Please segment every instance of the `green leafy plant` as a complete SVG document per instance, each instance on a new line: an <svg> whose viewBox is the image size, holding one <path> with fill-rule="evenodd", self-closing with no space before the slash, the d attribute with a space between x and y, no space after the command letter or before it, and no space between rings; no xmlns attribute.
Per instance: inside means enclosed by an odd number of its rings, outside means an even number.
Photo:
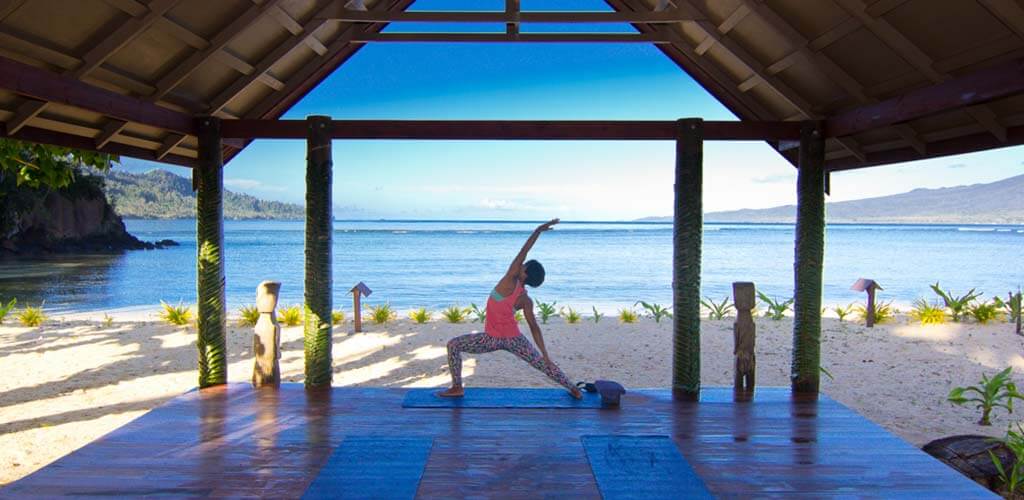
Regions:
<svg viewBox="0 0 1024 500"><path fill-rule="evenodd" d="M0 324L2 324L4 319L10 311L14 308L17 303L17 299L13 298L6 304L0 303Z"/></svg>
<svg viewBox="0 0 1024 500"><path fill-rule="evenodd" d="M293 305L279 310L278 313L279 322L288 327L300 326L303 322L303 308L299 305Z"/></svg>
<svg viewBox="0 0 1024 500"><path fill-rule="evenodd" d="M620 309L618 316L620 323L634 323L637 321L638 317L637 313L631 309Z"/></svg>
<svg viewBox="0 0 1024 500"><path fill-rule="evenodd" d="M592 316L594 323L599 323L602 318L604 315L597 310L596 306L592 306L593 318Z"/></svg>
<svg viewBox="0 0 1024 500"><path fill-rule="evenodd" d="M17 316L19 321L23 326L32 327L36 327L40 326L48 319L43 310L42 303L40 306L36 307L26 305L21 311L19 311Z"/></svg>
<svg viewBox="0 0 1024 500"><path fill-rule="evenodd" d="M918 298L914 303L913 308L908 315L924 324L940 324L945 323L946 317L945 308L937 304L933 304L922 298Z"/></svg>
<svg viewBox="0 0 1024 500"><path fill-rule="evenodd" d="M892 320L895 316L896 310L892 305L892 301L880 301L875 304L874 323L881 324ZM867 306L859 303L856 307L856 311L860 320L865 322L868 316Z"/></svg>
<svg viewBox="0 0 1024 500"><path fill-rule="evenodd" d="M782 320L785 314L791 307L794 302L793 298L781 301L774 297L770 297L763 292L759 291L757 293L760 300L765 303L768 309L765 313L765 316L773 320Z"/></svg>
<svg viewBox="0 0 1024 500"><path fill-rule="evenodd" d="M999 478L1006 490L1007 498L1016 498L1016 493L1024 483L1024 430L1020 423L1015 423L1016 430L1010 427L1003 439L996 439L992 440L1001 443L1013 453L1014 461L1009 470L996 454L988 449L989 456L997 470Z"/></svg>
<svg viewBox="0 0 1024 500"><path fill-rule="evenodd" d="M826 376L827 376L830 381L834 381L834 377L829 370L828 370L824 367L819 366L819 368L820 372Z"/></svg>
<svg viewBox="0 0 1024 500"><path fill-rule="evenodd" d="M973 288L965 294L961 296L956 296L950 291L940 289L939 281L929 287L942 299L954 322L959 322L966 312L970 303L983 294L975 293L975 289Z"/></svg>
<svg viewBox="0 0 1024 500"><path fill-rule="evenodd" d="M104 313L102 321L103 326L108 328L112 326L114 318L108 314Z"/></svg>
<svg viewBox="0 0 1024 500"><path fill-rule="evenodd" d="M162 310L159 314L159 317L166 322L178 326L188 325L192 320L192 312L189 306L184 305L180 302L176 307L161 300Z"/></svg>
<svg viewBox="0 0 1024 500"><path fill-rule="evenodd" d="M551 303L539 302L537 304L539 313L541 317L543 324L547 324L548 319L554 316L559 316L555 306L558 302L552 301Z"/></svg>
<svg viewBox="0 0 1024 500"><path fill-rule="evenodd" d="M516 322L522 322L526 319L525 318L522 311L520 310L516 310L514 314L514 318Z"/></svg>
<svg viewBox="0 0 1024 500"><path fill-rule="evenodd" d="M346 318L345 314L343 310L338 309L332 311L331 315L332 321L332 325L338 325L344 323Z"/></svg>
<svg viewBox="0 0 1024 500"><path fill-rule="evenodd" d="M259 318L260 314L258 310L255 306L250 306L242 306L239 310L239 315L238 326L255 326Z"/></svg>
<svg viewBox="0 0 1024 500"><path fill-rule="evenodd" d="M574 324L579 323L581 319L581 315L571 307L563 307L561 311L562 316L565 318L566 322L570 324Z"/></svg>
<svg viewBox="0 0 1024 500"><path fill-rule="evenodd" d="M450 323L462 323L465 319L469 309L459 307L453 304L442 311L442 316Z"/></svg>
<svg viewBox="0 0 1024 500"><path fill-rule="evenodd" d="M999 308L1004 310L1008 320L1012 322L1017 320L1018 317L1020 317L1022 309L1022 292L1019 290L1015 293L1009 291L1007 295L1008 299L1004 301L997 296L993 300Z"/></svg>
<svg viewBox="0 0 1024 500"><path fill-rule="evenodd" d="M838 305L833 307L833 310L836 314L840 322L844 322L846 317L851 314L854 310L854 304L851 303L844 307Z"/></svg>
<svg viewBox="0 0 1024 500"><path fill-rule="evenodd" d="M993 301L991 302L983 302L973 303L968 310L969 314L980 324L985 324L991 321L999 319L1001 313L999 305Z"/></svg>
<svg viewBox="0 0 1024 500"><path fill-rule="evenodd" d="M729 302L729 297L725 296L721 302L717 303L709 297L701 299L701 303L708 311L708 320L721 320L725 318L730 311L734 309L734 305Z"/></svg>
<svg viewBox="0 0 1024 500"><path fill-rule="evenodd" d="M365 307L369 310L371 321L375 324L385 324L397 317L397 313L391 307L389 303L377 305L368 305Z"/></svg>
<svg viewBox="0 0 1024 500"><path fill-rule="evenodd" d="M1011 378L1012 367L1008 367L991 378L984 374L979 385L953 388L948 395L947 400L959 406L969 403L975 403L975 407L983 411L978 424L986 426L991 425L990 416L993 409L998 408L1005 408L1009 413L1013 413L1013 399L1024 399L1024 398L1017 390L1015 385ZM976 396L968 397L972 392Z"/></svg>
<svg viewBox="0 0 1024 500"><path fill-rule="evenodd" d="M423 324L430 321L432 314L424 307L411 311L409 314L410 319L419 324Z"/></svg>
<svg viewBox="0 0 1024 500"><path fill-rule="evenodd" d="M662 306L656 303L648 303L644 301L637 301L634 306L638 304L646 310L655 321L656 323L660 323L661 319L667 317L672 318L672 313L668 310L671 309Z"/></svg>
<svg viewBox="0 0 1024 500"><path fill-rule="evenodd" d="M475 303L471 303L470 309L469 310L475 317L472 322L477 322L484 323L486 320L486 307L482 308L478 307Z"/></svg>

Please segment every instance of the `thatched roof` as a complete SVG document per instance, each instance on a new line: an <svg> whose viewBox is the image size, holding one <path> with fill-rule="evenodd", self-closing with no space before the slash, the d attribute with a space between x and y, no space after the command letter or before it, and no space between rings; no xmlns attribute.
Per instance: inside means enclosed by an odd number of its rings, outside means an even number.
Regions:
<svg viewBox="0 0 1024 500"><path fill-rule="evenodd" d="M865 116L882 112L865 107L919 90L961 80L988 68L1001 68L1024 56L1024 6L1013 0L766 0L606 0L615 11L678 17L679 22L634 23L639 30L742 120L781 121L834 118L852 110L865 109ZM0 56L63 77L54 84L75 80L188 116L211 114L225 118L277 118L368 41L383 41L378 33L387 23L366 21L393 19L391 12L403 12L413 0L366 0L363 22L339 21L348 10L344 0L0 0ZM850 168L1024 143L1024 96L1004 92L996 99L965 107L933 98L942 106L907 122L849 129L851 134L829 139L826 156L829 169ZM124 155L188 164L197 156L195 137L160 120L139 122L124 118L142 115L91 110L56 102L52 93L5 89L0 80L0 120L4 125L3 135L110 151ZM1020 77L1019 63L988 78ZM229 158L245 145L236 141L227 152ZM881 111L901 110L898 101Z"/></svg>

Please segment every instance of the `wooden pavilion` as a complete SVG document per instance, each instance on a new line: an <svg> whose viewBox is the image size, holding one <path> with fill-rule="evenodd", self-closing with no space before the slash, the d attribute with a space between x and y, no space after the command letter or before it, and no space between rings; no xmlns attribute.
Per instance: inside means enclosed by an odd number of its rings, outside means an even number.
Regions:
<svg viewBox="0 0 1024 500"><path fill-rule="evenodd" d="M170 416L189 400L205 409L203 394L226 405L233 398L253 402L258 397L216 387L226 382L222 193L222 168L254 138L304 139L308 143L306 254L306 385L312 387L331 385L331 141L341 139L668 140L677 142L673 287L675 316L672 405L659 394L649 394L651 407L666 407L668 416L703 412L685 402L700 399L700 288L702 145L706 140L763 140L798 168L794 343L791 402L777 416L819 415L834 404L818 396L825 197L831 172L1022 144L1024 137L1024 8L1018 0L607 0L609 12L540 12L520 10L519 0L506 0L504 11L434 12L411 9L407 0L0 0L0 120L4 137L98 151L192 167L197 198L199 386L207 388L173 406ZM688 118L675 121L355 121L313 116L306 120L279 120L281 115L365 44L394 42L605 43L652 43L741 119L730 123ZM570 23L633 25L633 33L538 33L521 26ZM402 32L401 23L491 23L497 29L488 33ZM824 434L803 428L789 445L803 451L825 449ZM823 488L826 482L792 480L793 492L842 492ZM701 438L692 430L668 429L678 442ZM713 492L727 492L728 474L708 480ZM303 400L292 390L273 400L284 406ZM895 464L874 462L862 455L859 464L891 471ZM769 479L735 493L773 490ZM842 431L872 436L869 422ZM346 407L320 399L310 405L329 409ZM852 468L838 474L862 487ZM793 466L778 477L801 477L800 468ZM377 404L391 396L358 393ZM924 491L916 475L907 482Z"/></svg>

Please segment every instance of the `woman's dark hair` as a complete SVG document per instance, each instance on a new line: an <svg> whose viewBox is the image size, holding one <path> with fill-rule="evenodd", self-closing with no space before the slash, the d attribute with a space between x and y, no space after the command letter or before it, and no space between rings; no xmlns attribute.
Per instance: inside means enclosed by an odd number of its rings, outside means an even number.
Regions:
<svg viewBox="0 0 1024 500"><path fill-rule="evenodd" d="M536 260L529 260L524 265L526 273L526 279L524 280L525 284L534 287L539 287L544 282L545 276L545 271L543 266Z"/></svg>

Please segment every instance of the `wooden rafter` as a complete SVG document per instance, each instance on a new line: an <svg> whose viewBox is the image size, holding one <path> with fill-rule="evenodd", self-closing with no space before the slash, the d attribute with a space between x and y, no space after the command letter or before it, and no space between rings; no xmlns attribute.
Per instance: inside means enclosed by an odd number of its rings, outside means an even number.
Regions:
<svg viewBox="0 0 1024 500"><path fill-rule="evenodd" d="M653 34L607 33L520 33L511 35L506 33L358 33L354 34L351 42L357 43L380 42L428 42L451 43L465 42L474 43L499 42L577 43L647 43L662 44L671 43L673 39Z"/></svg>
<svg viewBox="0 0 1024 500"><path fill-rule="evenodd" d="M318 17L342 22L361 23L385 23L398 22L443 23L548 24L566 24L579 23L594 24L605 23L616 24L625 23L672 24L696 19L692 15L672 9L659 12L649 11L615 12L588 12L580 11L558 12L524 12L517 10L511 10L484 12L462 12L402 11L378 12L345 10L343 1L328 6Z"/></svg>
<svg viewBox="0 0 1024 500"><path fill-rule="evenodd" d="M987 10L1011 30L1020 39L1024 39L1024 6L1013 0L978 0Z"/></svg>
<svg viewBox="0 0 1024 500"><path fill-rule="evenodd" d="M11 134L7 132L5 127L0 126L0 136L24 141L61 146L84 150L94 151L116 155L157 161L155 151L135 146L107 141L103 146L97 146L96 138L90 138L28 126L22 128L17 133ZM173 154L167 154L160 160L167 163L190 167L194 165L195 159Z"/></svg>

